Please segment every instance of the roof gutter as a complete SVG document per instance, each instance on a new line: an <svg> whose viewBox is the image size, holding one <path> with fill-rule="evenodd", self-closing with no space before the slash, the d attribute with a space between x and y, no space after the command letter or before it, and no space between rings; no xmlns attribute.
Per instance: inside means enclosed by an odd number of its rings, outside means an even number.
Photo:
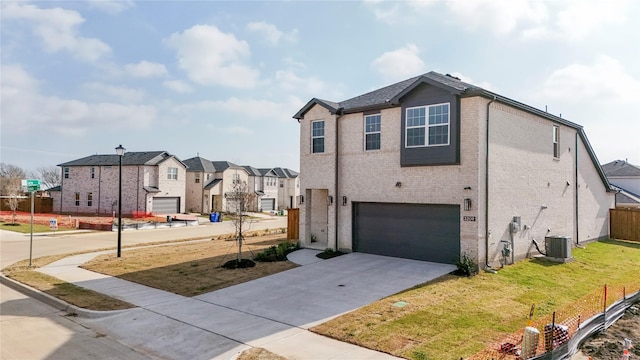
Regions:
<svg viewBox="0 0 640 360"><path fill-rule="evenodd" d="M487 103L486 110L486 135L485 178L485 269L491 269L491 266L489 264L489 239L490 235L489 224L489 143L490 127L489 129L490 121L490 106L493 102L497 100L497 96L494 95L492 100Z"/></svg>

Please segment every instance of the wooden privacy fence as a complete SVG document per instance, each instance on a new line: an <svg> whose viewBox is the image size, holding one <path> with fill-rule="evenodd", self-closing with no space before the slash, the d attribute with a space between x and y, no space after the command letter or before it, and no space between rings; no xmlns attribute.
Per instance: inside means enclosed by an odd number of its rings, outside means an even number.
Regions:
<svg viewBox="0 0 640 360"><path fill-rule="evenodd" d="M295 240L299 239L299 209L287 209L288 220L287 239L290 240Z"/></svg>
<svg viewBox="0 0 640 360"><path fill-rule="evenodd" d="M34 213L53 213L53 198L46 198L34 197ZM18 198L18 204L17 211L26 212L31 212L30 201L31 203L30 196L25 198ZM11 210L7 202L8 198L3 197L1 200L0 209L3 211L11 211Z"/></svg>
<svg viewBox="0 0 640 360"><path fill-rule="evenodd" d="M640 209L627 208L629 209L610 209L610 236L611 238L635 241L640 241Z"/></svg>

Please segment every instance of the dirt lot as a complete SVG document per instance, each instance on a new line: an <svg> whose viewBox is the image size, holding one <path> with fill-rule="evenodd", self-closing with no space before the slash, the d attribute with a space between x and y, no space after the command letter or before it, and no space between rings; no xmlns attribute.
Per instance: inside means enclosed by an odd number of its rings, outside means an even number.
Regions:
<svg viewBox="0 0 640 360"><path fill-rule="evenodd" d="M623 353L623 342L625 338L631 340L634 348L630 350L630 359L640 359L640 304L636 304L629 309L617 322L604 332L598 334L584 343L581 349L581 354L572 359L588 359L589 357L593 360L620 360Z"/></svg>
<svg viewBox="0 0 640 360"><path fill-rule="evenodd" d="M111 216L70 215L56 214L36 213L34 216L34 224L49 225L50 219L58 219L58 225L62 227L74 227L76 222L76 221L94 224L110 224L115 219ZM161 222L166 222L166 216L155 216L135 219L125 218L123 220L123 224L135 221L142 222L150 221ZM21 223L29 223L31 214L26 212L16 212L16 222ZM0 211L0 219L5 222L9 222L12 221L12 213L9 211Z"/></svg>

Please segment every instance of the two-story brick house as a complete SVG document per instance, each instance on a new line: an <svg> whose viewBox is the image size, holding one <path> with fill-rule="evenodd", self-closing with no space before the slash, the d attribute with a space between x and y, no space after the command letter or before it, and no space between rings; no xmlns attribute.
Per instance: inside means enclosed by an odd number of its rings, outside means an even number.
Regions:
<svg viewBox="0 0 640 360"><path fill-rule="evenodd" d="M277 203L278 209L298 208L298 203L297 199L300 194L299 181L299 173L287 168L276 167L272 169L278 178L278 194Z"/></svg>
<svg viewBox="0 0 640 360"><path fill-rule="evenodd" d="M463 253L470 256L482 267L503 262L503 249L508 248L517 260L531 253L533 240L542 241L548 235L569 236L574 244L608 237L608 209L614 207L614 194L580 125L446 75L431 72L338 103L314 98L293 116L300 122L300 175L300 240L305 247L330 248L453 264Z"/></svg>
<svg viewBox="0 0 640 360"><path fill-rule="evenodd" d="M185 164L176 157L165 151L152 151L148 152L125 152L122 158L122 214L144 213L163 214L182 213L185 209ZM62 213L115 214L118 208L119 164L119 155L108 154L106 155L93 155L59 164L62 172L61 186L50 193L54 200L53 210Z"/></svg>
<svg viewBox="0 0 640 360"><path fill-rule="evenodd" d="M227 202L224 194L230 191L234 183L240 181L248 183L249 179L249 174L245 168L227 161L212 161L198 156L183 161L187 165L186 186L186 208L191 212L197 212L202 213L227 211Z"/></svg>
<svg viewBox="0 0 640 360"><path fill-rule="evenodd" d="M262 176L262 189L263 195L260 197L259 210L264 212L278 209L278 177L272 168L259 168L258 170Z"/></svg>

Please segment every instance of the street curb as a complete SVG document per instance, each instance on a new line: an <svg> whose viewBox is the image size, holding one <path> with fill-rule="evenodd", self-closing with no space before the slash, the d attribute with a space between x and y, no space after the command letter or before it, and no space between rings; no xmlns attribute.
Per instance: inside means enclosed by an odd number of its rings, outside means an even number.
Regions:
<svg viewBox="0 0 640 360"><path fill-rule="evenodd" d="M0 274L0 283L7 286L28 296L51 306L57 309L65 312L69 315L92 319L105 317L122 313L131 309L120 310L100 311L81 308L49 295L29 286L9 278L2 274Z"/></svg>

